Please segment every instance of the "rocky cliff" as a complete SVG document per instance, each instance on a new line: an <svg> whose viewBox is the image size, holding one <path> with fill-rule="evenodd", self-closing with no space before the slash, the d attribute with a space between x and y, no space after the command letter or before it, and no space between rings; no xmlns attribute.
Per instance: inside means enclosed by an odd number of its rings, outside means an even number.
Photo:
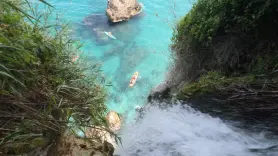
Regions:
<svg viewBox="0 0 278 156"><path fill-rule="evenodd" d="M168 76L165 83L156 88L149 96L149 101L155 100L163 98L169 100L172 98L184 101L192 106L204 112L230 120L244 120L246 123L259 124L266 129L278 133L277 115L278 89L278 52L278 46L277 15L278 2L274 0L270 0L267 2L263 0L253 1L239 1L233 0L227 1L209 0L199 0L187 15L180 19L178 23L172 39L173 43L171 47L174 54L175 61L175 65Z"/></svg>

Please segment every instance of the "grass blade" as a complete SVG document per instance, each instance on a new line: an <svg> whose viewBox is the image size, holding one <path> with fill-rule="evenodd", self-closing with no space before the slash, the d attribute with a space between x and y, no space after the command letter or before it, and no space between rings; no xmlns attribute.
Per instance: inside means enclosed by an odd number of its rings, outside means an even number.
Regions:
<svg viewBox="0 0 278 156"><path fill-rule="evenodd" d="M17 82L24 87L26 87L24 84L11 75L5 72L1 71L0 70L0 75L3 75L12 79Z"/></svg>

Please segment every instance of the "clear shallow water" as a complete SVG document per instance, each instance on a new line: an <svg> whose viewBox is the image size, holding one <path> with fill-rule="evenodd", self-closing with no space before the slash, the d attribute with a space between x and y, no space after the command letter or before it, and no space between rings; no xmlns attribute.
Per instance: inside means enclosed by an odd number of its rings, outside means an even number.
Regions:
<svg viewBox="0 0 278 156"><path fill-rule="evenodd" d="M147 109L142 119L133 124L126 125L121 133L122 141L123 145L117 148L115 153L122 156L278 156L278 148L269 150L260 150L277 145L277 140L270 140L265 138L264 134L252 134L235 128L224 122L218 118L214 118L208 115L195 110L186 105L182 107L180 104L175 106L162 109L154 106Z"/></svg>
<svg viewBox="0 0 278 156"><path fill-rule="evenodd" d="M171 26L174 22L174 17L173 10L177 17L181 17L187 13L193 4L189 1L185 0L140 0L139 2L143 4L143 12L138 16L126 22L114 25L109 25L105 15L105 11L107 4L107 0L48 0L56 8L54 14L58 13L59 21L65 21L69 22L72 29L72 37L84 41L83 56L87 56L90 61L101 61L103 64L102 68L106 76L107 80L111 80L113 86L109 88L109 98L107 102L108 108L123 114L128 121L134 117L136 104L140 106L146 103L147 96L152 88L162 82L165 73L171 61L169 46L172 34L172 30ZM139 71L139 79L133 88L128 87L129 81L135 71ZM110 30L117 40L110 39L102 32ZM57 19L56 17L52 17L52 20Z"/></svg>

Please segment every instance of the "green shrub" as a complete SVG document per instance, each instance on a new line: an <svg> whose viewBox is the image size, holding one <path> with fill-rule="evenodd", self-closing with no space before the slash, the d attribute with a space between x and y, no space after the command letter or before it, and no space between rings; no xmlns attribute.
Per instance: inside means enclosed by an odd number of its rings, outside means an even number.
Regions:
<svg viewBox="0 0 278 156"><path fill-rule="evenodd" d="M177 30L175 34L173 39L178 41L180 39L185 36L189 36L195 38L201 42L202 41L211 40L211 36L215 33L217 29L220 25L220 15L222 11L223 13L223 7L225 3L220 3L216 0L199 0L198 2L194 4L191 10L185 17L180 20L177 26Z"/></svg>
<svg viewBox="0 0 278 156"><path fill-rule="evenodd" d="M25 20L27 10L25 4L17 4L7 0L0 2L1 9L3 9L0 15L0 101L0 127L0 152L9 153L23 153L35 148L51 143L55 137L64 132L72 121L71 117L77 127L83 127L104 126L104 130L108 131L105 119L106 107L104 103L106 99L106 93L103 78L100 72L100 66L97 64L90 64L80 58L77 62L72 62L72 56L81 54L79 50L80 46L76 46L77 42L70 39L67 34L67 28L63 27L60 31L55 30L55 27L44 25L44 14L28 15L29 18L34 16L32 23ZM56 32L50 36L49 32Z"/></svg>
<svg viewBox="0 0 278 156"><path fill-rule="evenodd" d="M277 11L278 5L278 1L274 0L250 0L246 1L242 0L198 0L193 6L189 13L178 22L172 38L172 43L171 47L177 63L184 67L183 71L186 73L187 77L185 80L189 80L197 78L201 75L196 71L222 71L225 75L229 75L235 72L243 74L250 72L270 72L276 68L277 60L271 59L271 63L265 63L264 65L268 64L267 71L261 70L266 67L258 67L258 60L260 57L267 58L277 58L277 49L278 33L277 29L278 25L277 21L278 17Z"/></svg>
<svg viewBox="0 0 278 156"><path fill-rule="evenodd" d="M241 0L198 0L193 6L189 13L183 18L178 22L176 31L173 36L173 41L177 42L184 37L188 36L193 37L200 42L204 44L210 43L213 37L218 33L222 31L227 32L231 31L231 30L236 27L240 29L238 31L254 33L256 28L257 30L265 19L270 17L273 23L277 7L277 1L273 0L251 0L247 1Z"/></svg>

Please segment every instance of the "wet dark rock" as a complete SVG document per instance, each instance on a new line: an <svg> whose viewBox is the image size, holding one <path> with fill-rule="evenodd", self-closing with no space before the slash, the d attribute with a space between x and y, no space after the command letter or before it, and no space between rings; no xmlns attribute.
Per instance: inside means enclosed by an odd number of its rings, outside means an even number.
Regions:
<svg viewBox="0 0 278 156"><path fill-rule="evenodd" d="M273 153L273 156L275 154L276 155L278 151L278 145L274 145L266 148L253 148L248 150L255 153L260 153L268 155L267 154L269 155L269 153Z"/></svg>
<svg viewBox="0 0 278 156"><path fill-rule="evenodd" d="M171 99L172 97L171 93L171 89L167 86L167 83L163 83L161 84L157 87L153 89L152 90L148 97L148 102L157 101L166 101Z"/></svg>
<svg viewBox="0 0 278 156"><path fill-rule="evenodd" d="M246 129L250 132L258 133L264 131L270 135L274 134L278 135L278 128L277 120L278 122L278 117L277 113L278 109L272 110L254 109L253 106L257 104L257 103L252 104L248 104L248 106L243 105L243 103L227 101L227 95L226 97L221 94L216 92L216 93L209 94L201 96L196 97L186 102L182 102L189 105L193 108L205 113L209 114L214 117L219 117L223 120L230 122L236 127Z"/></svg>
<svg viewBox="0 0 278 156"><path fill-rule="evenodd" d="M144 111L144 107L140 106L136 106L135 110L140 113L140 112Z"/></svg>

